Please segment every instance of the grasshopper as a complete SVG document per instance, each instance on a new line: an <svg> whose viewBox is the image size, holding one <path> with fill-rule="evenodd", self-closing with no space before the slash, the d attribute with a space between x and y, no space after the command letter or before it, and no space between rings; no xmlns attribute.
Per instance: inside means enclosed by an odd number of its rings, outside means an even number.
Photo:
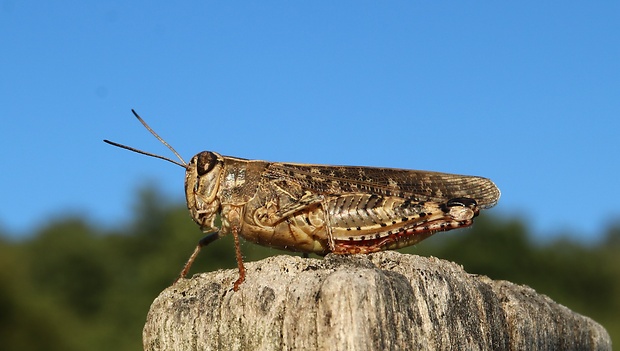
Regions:
<svg viewBox="0 0 620 351"><path fill-rule="evenodd" d="M192 218L206 235L198 244L183 268L177 280L185 277L201 248L229 233L233 234L239 277L233 285L235 292L246 278L239 241L239 236L258 244L293 251L323 255L328 253L343 254L369 253L413 245L437 232L470 226L480 210L495 206L500 196L500 191L492 181L486 178L426 171L352 166L340 166L271 162L226 156L210 151L204 151L194 155L188 163L135 112L131 111L147 130L174 153L181 162L106 140L106 143L145 155L163 159L185 168L185 191L188 209ZM221 224L215 224L219 215Z"/></svg>

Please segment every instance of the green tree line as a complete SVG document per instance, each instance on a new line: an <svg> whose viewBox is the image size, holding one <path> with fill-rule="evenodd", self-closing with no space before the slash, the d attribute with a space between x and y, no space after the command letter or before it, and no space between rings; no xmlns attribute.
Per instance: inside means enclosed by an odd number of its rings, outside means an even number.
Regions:
<svg viewBox="0 0 620 351"><path fill-rule="evenodd" d="M173 282L201 235L184 205L169 202L152 188L141 190L136 202L133 220L121 228L103 229L79 217L70 217L54 220L25 238L9 239L8 233L0 233L0 337L3 350L141 350L141 332L150 304L159 293ZM594 319L606 328L614 340L620 340L620 226L610 226L597 243L587 244L562 237L546 243L535 242L523 220L498 218L486 213L477 219L473 228L439 234L401 252L436 257L460 263L468 272L528 285L573 310ZM236 268L232 239L227 236L202 251L190 274L224 268ZM243 243L242 248L246 260L251 261L274 255L290 253Z"/></svg>

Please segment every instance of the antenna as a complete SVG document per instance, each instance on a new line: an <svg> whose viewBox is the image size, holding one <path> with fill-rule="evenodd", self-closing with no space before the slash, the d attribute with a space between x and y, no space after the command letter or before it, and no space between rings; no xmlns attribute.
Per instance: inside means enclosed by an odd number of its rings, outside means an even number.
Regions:
<svg viewBox="0 0 620 351"><path fill-rule="evenodd" d="M154 136L163 144L173 152L181 162L178 162L169 158L144 151L131 147L104 139L103 141L111 145L131 151L148 156L165 160L180 166L187 169L187 164L176 150L171 146L152 129L133 109L131 110L134 115L149 132Z"/></svg>

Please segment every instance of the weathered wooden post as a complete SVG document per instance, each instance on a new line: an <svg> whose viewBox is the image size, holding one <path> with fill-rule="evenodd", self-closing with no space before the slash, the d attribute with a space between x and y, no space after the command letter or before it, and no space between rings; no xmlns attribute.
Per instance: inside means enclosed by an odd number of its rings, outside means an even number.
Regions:
<svg viewBox="0 0 620 351"><path fill-rule="evenodd" d="M238 292L233 292L231 288L238 275L237 269L200 274L168 288L153 302L143 332L144 350L166 350L611 350L611 340L604 328L589 318L578 314L527 287L469 274L456 264L434 258L428 258L386 251L368 255L343 256L329 255L322 260L287 256L272 257L258 262L246 263L247 279Z"/></svg>

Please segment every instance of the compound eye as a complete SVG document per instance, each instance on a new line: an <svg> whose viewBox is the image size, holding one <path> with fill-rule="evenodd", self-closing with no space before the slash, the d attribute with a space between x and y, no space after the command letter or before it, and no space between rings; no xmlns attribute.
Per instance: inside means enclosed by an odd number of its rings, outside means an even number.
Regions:
<svg viewBox="0 0 620 351"><path fill-rule="evenodd" d="M196 156L197 158L196 166L198 175L200 176L204 175L213 169L218 162L219 162L217 157L214 153L207 151L203 151Z"/></svg>

